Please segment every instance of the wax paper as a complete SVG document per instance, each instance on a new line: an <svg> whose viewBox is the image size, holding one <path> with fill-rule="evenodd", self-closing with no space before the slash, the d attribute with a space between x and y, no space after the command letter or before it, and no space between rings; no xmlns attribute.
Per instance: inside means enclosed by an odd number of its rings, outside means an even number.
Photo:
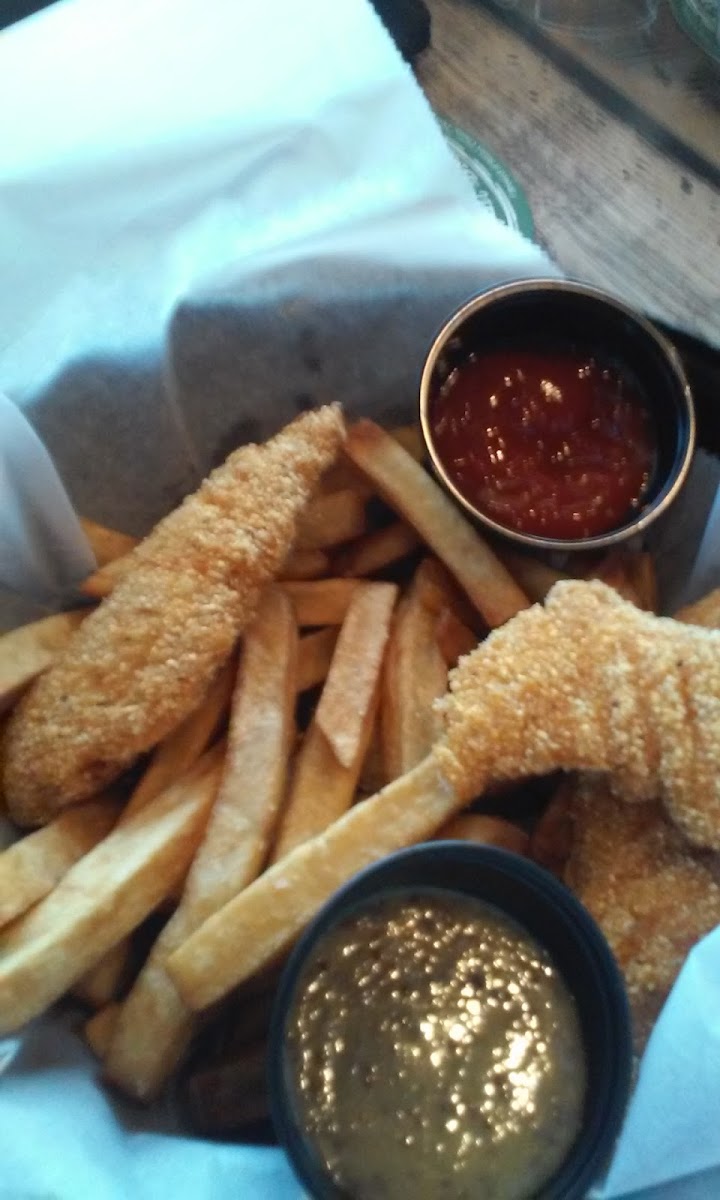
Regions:
<svg viewBox="0 0 720 1200"><path fill-rule="evenodd" d="M73 601L73 585L88 569L88 548L72 509L140 535L234 445L272 431L303 408L330 398L387 422L411 418L423 353L436 326L467 295L502 279L556 272L540 250L481 210L407 69L364 0L307 0L300 11L290 0L171 0L69 0L6 32L0 40L0 112L5 126L0 164L0 386L10 399L0 403L0 619L6 626ZM81 1014L70 1004L0 1044L0 1196L9 1200L159 1198L290 1200L301 1195L280 1150L205 1142L179 1136L171 1098L144 1111L124 1104L98 1087L91 1058L76 1034ZM654 1037L612 1180L627 1188L704 1170L720 1159L710 1071L701 1096L688 1089L682 1124L663 1097L678 1082L688 1046L711 1036L703 984L686 971ZM700 467L690 521L703 524L712 496ZM679 1008L680 1033L664 1037L664 1023L683 987L691 989ZM685 1143L691 1113L702 1136L702 1155ZM32 429L50 450L57 476Z"/></svg>

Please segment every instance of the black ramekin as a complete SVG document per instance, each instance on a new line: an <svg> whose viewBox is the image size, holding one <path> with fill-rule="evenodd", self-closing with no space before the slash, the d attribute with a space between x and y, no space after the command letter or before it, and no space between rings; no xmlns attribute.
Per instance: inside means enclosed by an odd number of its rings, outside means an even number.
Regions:
<svg viewBox="0 0 720 1200"><path fill-rule="evenodd" d="M310 954L322 936L368 900L400 891L439 888L485 901L508 915L545 947L576 1001L587 1062L588 1085L581 1131L560 1169L537 1193L537 1200L580 1200L607 1169L623 1120L631 1085L632 1055L631 1019L622 977L603 935L589 913L564 885L542 868L510 851L459 841L425 843L387 857L355 877L326 904L296 946L283 975L275 1002L270 1033L269 1072L271 1107L276 1132L304 1189L316 1200L351 1200L332 1180L305 1133L293 1102L294 1087L286 1054L286 1030L298 983Z"/></svg>

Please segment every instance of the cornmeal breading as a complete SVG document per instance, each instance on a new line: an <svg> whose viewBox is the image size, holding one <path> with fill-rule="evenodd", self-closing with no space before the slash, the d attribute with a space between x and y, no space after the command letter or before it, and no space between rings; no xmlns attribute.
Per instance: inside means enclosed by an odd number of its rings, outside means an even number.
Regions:
<svg viewBox="0 0 720 1200"><path fill-rule="evenodd" d="M490 781L522 778L559 769L600 771L611 775L613 787L628 801L661 798L670 816L694 844L720 849L720 633L653 616L620 599L613 590L598 582L567 581L555 584L544 606L521 612L460 663L450 677L451 694L444 702L447 733L436 749L442 768L457 791L468 799L482 792Z"/></svg>
<svg viewBox="0 0 720 1200"><path fill-rule="evenodd" d="M340 408L330 406L303 415L263 446L242 446L135 549L133 569L95 613L86 619L59 662L37 681L11 717L4 740L2 785L10 815L22 825L43 823L62 807L94 794L183 720L200 703L214 675L230 653L240 633L255 614L262 590L278 573L295 537L298 518L323 473L335 458L345 434Z"/></svg>
<svg viewBox="0 0 720 1200"><path fill-rule="evenodd" d="M623 972L632 1009L637 1049L641 1049L692 945L720 923L720 891L707 856L693 855L681 833L668 821L659 803L625 804L612 794L605 780L582 779L569 806L573 830L573 845L565 871L565 880L598 921Z"/></svg>

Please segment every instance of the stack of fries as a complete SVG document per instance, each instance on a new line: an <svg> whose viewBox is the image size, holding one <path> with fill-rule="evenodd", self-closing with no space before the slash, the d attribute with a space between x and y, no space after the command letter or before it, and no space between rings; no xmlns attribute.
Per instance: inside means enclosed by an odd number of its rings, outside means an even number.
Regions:
<svg viewBox="0 0 720 1200"><path fill-rule="evenodd" d="M419 429L410 428L387 433L365 420L350 430L343 460L327 472L321 493L309 504L282 577L266 593L258 616L196 710L155 749L131 791L118 789L64 811L46 826L21 838L0 856L0 1012L2 1029L15 1029L68 992L92 1009L84 1034L102 1064L102 1075L128 1095L147 1102L166 1084L196 1039L185 1108L199 1133L230 1133L265 1114L263 1042L277 971L254 979L225 1004L223 1038L210 1038L176 988L164 964L204 923L271 865L339 819L353 804L422 764L438 734L437 700L446 692L448 671L487 632L545 594L561 575L533 558L491 550L420 465L423 449ZM89 610L90 604L14 631L0 640L0 711L7 711L36 677L53 663ZM576 559L573 566L600 577L648 609L656 606L653 564L645 554L615 553L600 562ZM128 571L133 539L86 521L84 526L100 567L81 589L89 603L102 599ZM437 835L488 842L528 854L528 833L503 819L463 813ZM532 841L538 857L552 863L559 832L547 820ZM159 914L165 921L153 942L133 936ZM222 973L222 962L197 962L197 972ZM229 942L222 951L231 960L236 948ZM207 994L223 989L210 977Z"/></svg>

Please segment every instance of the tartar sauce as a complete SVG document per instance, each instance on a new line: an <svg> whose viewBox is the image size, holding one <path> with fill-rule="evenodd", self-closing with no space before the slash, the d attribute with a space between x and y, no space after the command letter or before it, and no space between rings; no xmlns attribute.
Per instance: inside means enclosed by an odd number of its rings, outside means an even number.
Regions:
<svg viewBox="0 0 720 1200"><path fill-rule="evenodd" d="M523 1200L534 1195L563 1162L580 1128L586 1084L585 1058L575 1003L546 952L527 933L494 908L448 891L396 892L364 906L320 940L299 982L288 1023L287 1057L297 1111L316 1152L341 1188L357 1200Z"/></svg>

